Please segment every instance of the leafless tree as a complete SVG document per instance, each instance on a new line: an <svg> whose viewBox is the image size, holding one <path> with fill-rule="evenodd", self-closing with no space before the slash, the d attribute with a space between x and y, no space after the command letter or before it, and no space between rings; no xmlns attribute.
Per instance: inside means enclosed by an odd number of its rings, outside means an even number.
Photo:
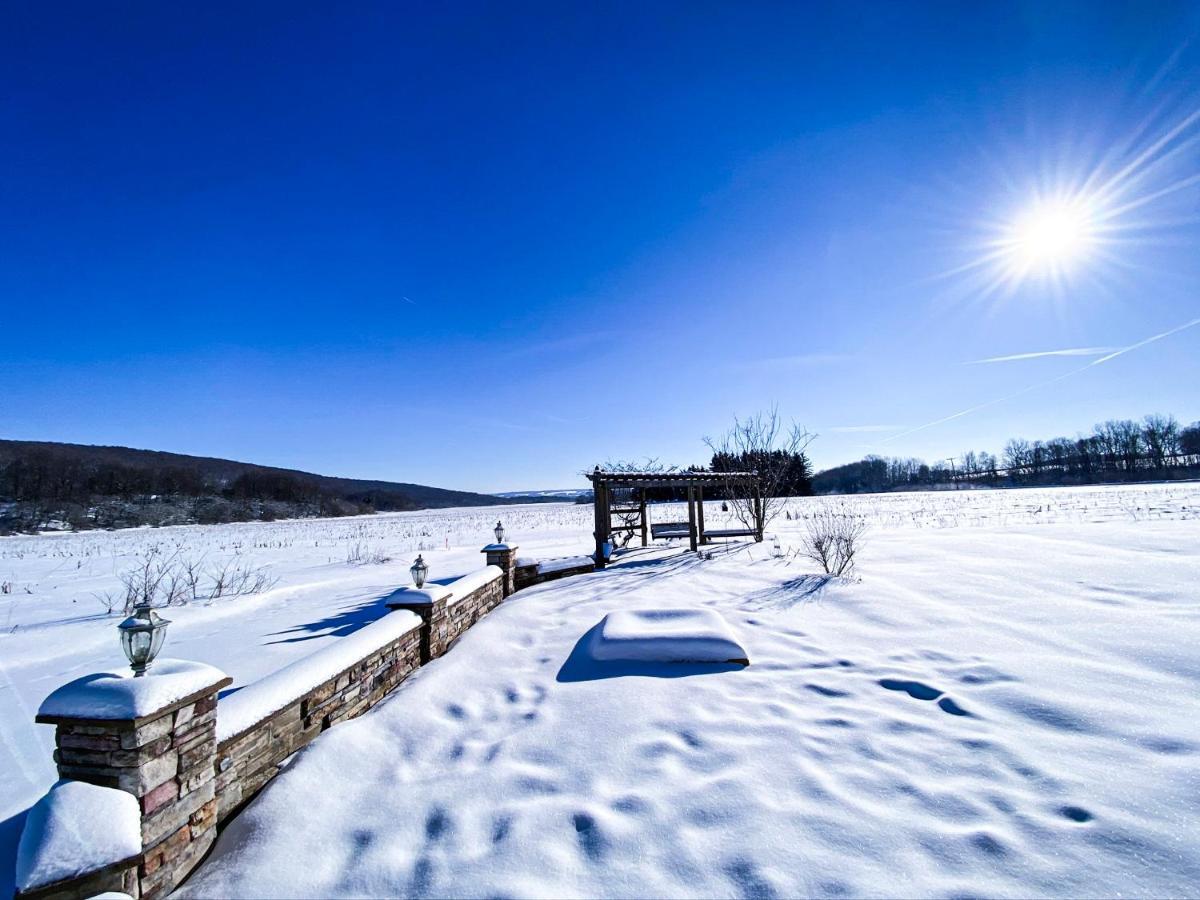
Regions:
<svg viewBox="0 0 1200 900"><path fill-rule="evenodd" d="M1165 468L1168 459L1179 453L1179 425L1173 416L1153 414L1145 417L1143 421L1143 439L1150 458L1151 465L1156 471Z"/></svg>
<svg viewBox="0 0 1200 900"><path fill-rule="evenodd" d="M721 475L717 461L724 461L754 471L759 480L761 495L757 503L744 480L733 477L723 479L722 492L733 514L746 529L755 529L761 533L782 510L791 491L789 486L797 474L797 465L807 469L806 449L817 436L796 423L786 424L781 420L777 407L767 412L760 412L746 419L735 419L733 427L720 438L705 437L704 441L714 455L714 474Z"/></svg>

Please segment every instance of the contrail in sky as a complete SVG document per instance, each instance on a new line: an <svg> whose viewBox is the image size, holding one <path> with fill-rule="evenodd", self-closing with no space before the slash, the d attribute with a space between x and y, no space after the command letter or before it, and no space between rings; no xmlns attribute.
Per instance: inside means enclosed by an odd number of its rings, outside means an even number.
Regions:
<svg viewBox="0 0 1200 900"><path fill-rule="evenodd" d="M1000 356L970 361L965 364L969 365L975 365L996 363L1048 357L1067 356L1098 356L1109 353L1121 348L1107 347L1094 347L1090 348L1072 348L1035 352L1031 352Z"/></svg>
<svg viewBox="0 0 1200 900"><path fill-rule="evenodd" d="M889 437L881 439L879 443L887 443L998 404L1012 400L1038 389L1051 385L1086 371L1122 355L1183 331L1200 324L1200 318L1195 318L1178 326L1107 354L1082 366L1050 379L1029 385L1014 393L994 399L926 423Z"/></svg>

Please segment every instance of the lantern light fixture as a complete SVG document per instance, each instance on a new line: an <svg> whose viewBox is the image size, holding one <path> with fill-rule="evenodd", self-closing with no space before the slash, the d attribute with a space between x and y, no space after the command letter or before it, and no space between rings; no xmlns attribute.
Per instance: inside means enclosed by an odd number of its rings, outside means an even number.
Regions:
<svg viewBox="0 0 1200 900"><path fill-rule="evenodd" d="M157 614L147 601L135 606L131 615L118 625L122 648L131 666L135 677L143 676L159 652L165 638L166 629L170 622Z"/></svg>
<svg viewBox="0 0 1200 900"><path fill-rule="evenodd" d="M504 541L505 530L501 522L497 521L496 525L493 530L494 531L495 539L497 544L502 544Z"/></svg>
<svg viewBox="0 0 1200 900"><path fill-rule="evenodd" d="M411 567L410 571L414 584L417 589L423 588L428 572L428 566L423 559L420 553Z"/></svg>

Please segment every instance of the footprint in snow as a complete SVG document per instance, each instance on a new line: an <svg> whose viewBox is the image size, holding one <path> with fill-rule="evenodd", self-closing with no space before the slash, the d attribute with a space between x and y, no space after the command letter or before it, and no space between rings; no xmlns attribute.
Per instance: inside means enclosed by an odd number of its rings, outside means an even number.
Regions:
<svg viewBox="0 0 1200 900"><path fill-rule="evenodd" d="M512 817L507 815L496 817L493 824L491 839L493 845L498 845L504 842L507 838L511 829L512 823Z"/></svg>
<svg viewBox="0 0 1200 900"><path fill-rule="evenodd" d="M593 817L585 813L577 813L572 817L580 848L590 861L601 862L608 848L608 844Z"/></svg>
<svg viewBox="0 0 1200 900"><path fill-rule="evenodd" d="M972 714L967 711L960 706L950 697L944 696L937 701L938 705L943 711L956 716L971 717Z"/></svg>
<svg viewBox="0 0 1200 900"><path fill-rule="evenodd" d="M433 844L454 831L453 822L446 811L440 807L435 807L430 813L426 820L425 827L426 838Z"/></svg>
<svg viewBox="0 0 1200 900"><path fill-rule="evenodd" d="M887 690L907 693L912 698L924 701L936 701L939 708L951 715L963 717L973 717L973 714L961 707L957 702L940 690L918 681L885 678L877 682Z"/></svg>
<svg viewBox="0 0 1200 900"><path fill-rule="evenodd" d="M894 691L903 691L913 698L928 701L936 700L944 692L920 682L885 678L880 680L879 684L886 689Z"/></svg>
<svg viewBox="0 0 1200 900"><path fill-rule="evenodd" d="M848 692L832 688L813 683L807 683L805 688L822 696L833 698L844 697L850 696Z"/></svg>

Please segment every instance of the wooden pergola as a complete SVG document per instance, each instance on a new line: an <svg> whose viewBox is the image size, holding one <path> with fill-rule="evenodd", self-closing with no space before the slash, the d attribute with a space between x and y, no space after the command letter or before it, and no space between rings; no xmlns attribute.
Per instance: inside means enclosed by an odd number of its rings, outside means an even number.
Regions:
<svg viewBox="0 0 1200 900"><path fill-rule="evenodd" d="M603 548L615 532L640 532L642 546L647 546L651 539L687 537L692 551L716 538L747 536L759 541L763 540L762 527L708 530L705 526L703 505L705 488L726 490L732 487L744 490L753 503L755 523L762 523L761 483L757 474L749 472L606 472L598 467L586 476L593 486L597 569L606 565ZM686 489L687 522L663 523L649 523L647 490L655 488ZM614 504L614 492L623 489L627 495L624 506ZM615 514L623 520L615 526L611 520Z"/></svg>

